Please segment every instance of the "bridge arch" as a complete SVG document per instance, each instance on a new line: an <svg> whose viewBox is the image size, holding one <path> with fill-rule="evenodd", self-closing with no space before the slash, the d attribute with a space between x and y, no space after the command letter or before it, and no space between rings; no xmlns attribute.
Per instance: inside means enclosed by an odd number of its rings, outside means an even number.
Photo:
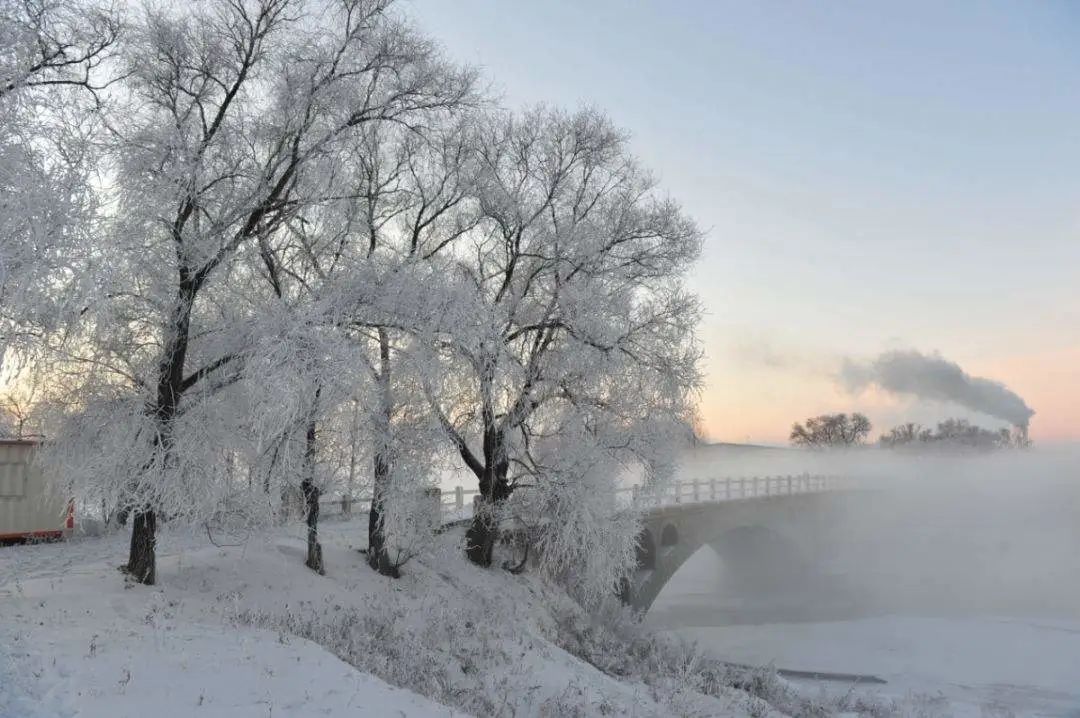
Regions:
<svg viewBox="0 0 1080 718"><path fill-rule="evenodd" d="M767 525L755 524L734 527L718 534L708 543L720 558L732 579L754 591L781 590L806 578L813 563L807 555L801 543Z"/></svg>
<svg viewBox="0 0 1080 718"><path fill-rule="evenodd" d="M820 494L801 494L754 497L750 500L661 506L646 514L646 525L639 538L637 553L637 568L630 580L629 590L621 590L624 600L638 610L647 611L667 583L689 558L706 544L710 545L730 571L730 580L755 586L758 590L782 590L804 580L817 583L818 564L815 560L815 547L830 539L830 506L822 502L834 500Z"/></svg>

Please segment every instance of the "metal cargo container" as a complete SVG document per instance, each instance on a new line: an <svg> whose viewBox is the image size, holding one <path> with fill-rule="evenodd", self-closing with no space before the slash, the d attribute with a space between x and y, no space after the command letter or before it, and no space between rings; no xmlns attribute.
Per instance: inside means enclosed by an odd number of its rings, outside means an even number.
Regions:
<svg viewBox="0 0 1080 718"><path fill-rule="evenodd" d="M60 538L70 533L74 526L74 514L72 502L51 492L45 478L32 461L37 444L32 441L0 440L0 542L30 538Z"/></svg>

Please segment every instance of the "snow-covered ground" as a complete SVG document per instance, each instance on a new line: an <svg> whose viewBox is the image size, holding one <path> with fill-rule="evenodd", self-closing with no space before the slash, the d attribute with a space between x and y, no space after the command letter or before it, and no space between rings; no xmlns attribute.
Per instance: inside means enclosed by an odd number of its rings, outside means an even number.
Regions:
<svg viewBox="0 0 1080 718"><path fill-rule="evenodd" d="M868 685L855 690L913 699L931 714L965 716L1080 716L1080 620L971 614L909 615L890 614L855 617L848 620L785 620L785 614L805 613L804 596L791 595L763 606L764 599L734 595L722 586L722 564L708 547L693 556L661 594L648 619L653 626L692 638L725 660L757 664L772 664L781 669L876 675L888 682L884 685ZM849 691L851 682L821 683L827 691ZM750 615L757 623L742 623Z"/></svg>
<svg viewBox="0 0 1080 718"><path fill-rule="evenodd" d="M820 671L873 674L889 681L885 687L874 687L880 694L903 696L917 694L947 700L952 715L1013 715L1080 716L1080 621L1068 622L982 617L974 618L884 617L817 623L780 623L687 629L689 635L726 658L752 663L772 663L779 667Z"/></svg>
<svg viewBox="0 0 1080 718"><path fill-rule="evenodd" d="M478 569L462 559L460 531L445 534L396 581L378 577L356 550L366 544L363 521L327 520L322 533L328 576L317 576L303 566L304 544L300 525L209 541L205 532L166 528L159 544L158 587L127 585L116 568L126 554L126 534L43 545L0 548L0 718L162 716L394 716L504 715L767 716L779 713L762 700L729 686L748 684L715 674L691 653L626 642L537 576ZM1044 612L992 612L993 601L974 602L992 582L982 569L969 574L983 583L952 582L953 595L935 612L932 596L951 587L945 580L917 585L915 567L876 562L867 572L880 590L885 577L902 576L909 587L885 610L855 603L831 582L771 591L767 596L738 595L712 548L704 548L670 583L648 614L647 626L689 638L723 660L804 671L871 674L887 681L881 686L799 679L752 691L792 715L824 715L862 703L863 715L1080 717L1080 615L1057 615L1069 601L1039 594L1035 603L1019 601L1017 576L1048 577L1038 588L1074 565L1051 556L1054 572L1027 572L998 559L1004 606L1043 606ZM1018 549L993 556L1036 556L1041 542L1016 542ZM836 567L867 562L866 553L837 557ZM956 576L954 562L944 561L948 576Z"/></svg>
<svg viewBox="0 0 1080 718"><path fill-rule="evenodd" d="M270 583L268 572L298 574L283 564L273 568L273 552L297 562L297 541L284 540L269 552L214 549L202 535L167 533L159 566L164 585L154 588L126 586L115 567L123 557L124 536L47 545L0 548L0 715L4 718L53 718L61 716L210 716L249 717L326 715L385 716L452 716L452 710L357 670L309 641L225 623L231 607L245 589L258 593ZM298 575L296 590L276 596L285 601L299 600L318 591L319 577Z"/></svg>
<svg viewBox="0 0 1080 718"><path fill-rule="evenodd" d="M675 681L646 682L607 674L559 647L563 623L579 623L570 631L585 636L592 629L567 597L535 577L474 568L461 557L460 538L447 533L425 559L408 564L405 577L395 582L373 574L357 551L365 533L362 522L326 522L322 534L328 576L318 576L304 567L300 526L251 535L240 546L211 546L205 532L166 529L159 540L157 587L127 585L116 568L125 555L125 534L53 544L0 548L0 718L157 716L162 718L209 716L274 718L292 716L447 716L463 714L439 703L451 703L465 714L534 716L549 715L723 716L776 715L762 700L723 686L707 697ZM218 543L238 539L215 535Z"/></svg>

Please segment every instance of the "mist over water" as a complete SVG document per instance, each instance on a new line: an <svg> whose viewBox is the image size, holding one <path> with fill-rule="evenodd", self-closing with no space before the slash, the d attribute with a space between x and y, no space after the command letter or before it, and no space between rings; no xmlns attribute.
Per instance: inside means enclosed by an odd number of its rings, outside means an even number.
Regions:
<svg viewBox="0 0 1080 718"><path fill-rule="evenodd" d="M823 683L806 677L819 690L845 692L857 687L843 675L873 676L885 681L876 688L860 687L860 691L919 701L933 709L902 714L953 716L1059 716L1073 718L1080 714L1080 447L1068 447L976 454L917 454L872 448L842 454L709 446L690 452L683 462L681 479L828 473L851 478L858 488L807 501L801 510L793 503L766 527L716 527L720 540L697 551L669 581L645 617L655 629L675 631L725 660L836 675Z"/></svg>
<svg viewBox="0 0 1080 718"><path fill-rule="evenodd" d="M753 540L729 548L737 554L725 561L706 545L685 564L660 595L649 617L654 623L666 626L841 620L882 615L956 616L999 615L1080 619L1080 448L1065 447L981 454L916 454L870 449L842 453L704 448L691 452L681 466L683 479L823 473L853 478L858 489L838 493L813 509L820 512L809 531L803 523L769 526L772 545L759 549L769 555L756 556ZM791 559L777 563L777 543ZM748 573L744 567L758 564L761 571ZM732 558L743 568L734 572Z"/></svg>

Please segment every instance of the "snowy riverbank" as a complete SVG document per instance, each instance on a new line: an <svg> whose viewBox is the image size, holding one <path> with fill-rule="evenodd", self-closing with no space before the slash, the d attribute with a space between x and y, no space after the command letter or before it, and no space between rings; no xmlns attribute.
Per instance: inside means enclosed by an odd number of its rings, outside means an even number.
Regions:
<svg viewBox="0 0 1080 718"><path fill-rule="evenodd" d="M451 716L459 712L478 715L653 715L733 716L777 714L763 701L739 690L711 684L708 696L654 668L648 668L655 680L639 678L632 666L619 678L604 672L560 647L576 641L583 650L610 650L611 664L627 659L561 592L535 577L475 569L461 558L460 536L446 535L427 557L409 564L404 578L392 582L371 572L356 549L364 534L362 522L327 522L322 536L329 575L321 578L303 567L303 545L298 526L247 537L242 546L211 546L205 533L166 530L159 545L158 586L127 585L116 569L124 554L126 537L122 534L57 544L0 548L0 714L3 718L172 716Z"/></svg>
<svg viewBox="0 0 1080 718"><path fill-rule="evenodd" d="M943 714L958 716L1076 716L1080 710L1080 621L1071 622L999 617L928 617L888 616L845 621L704 627L699 626L677 630L728 660L803 670L871 674L887 680L886 686L872 686L875 693L900 697L918 695L940 706ZM829 687L846 690L849 686L837 684Z"/></svg>

